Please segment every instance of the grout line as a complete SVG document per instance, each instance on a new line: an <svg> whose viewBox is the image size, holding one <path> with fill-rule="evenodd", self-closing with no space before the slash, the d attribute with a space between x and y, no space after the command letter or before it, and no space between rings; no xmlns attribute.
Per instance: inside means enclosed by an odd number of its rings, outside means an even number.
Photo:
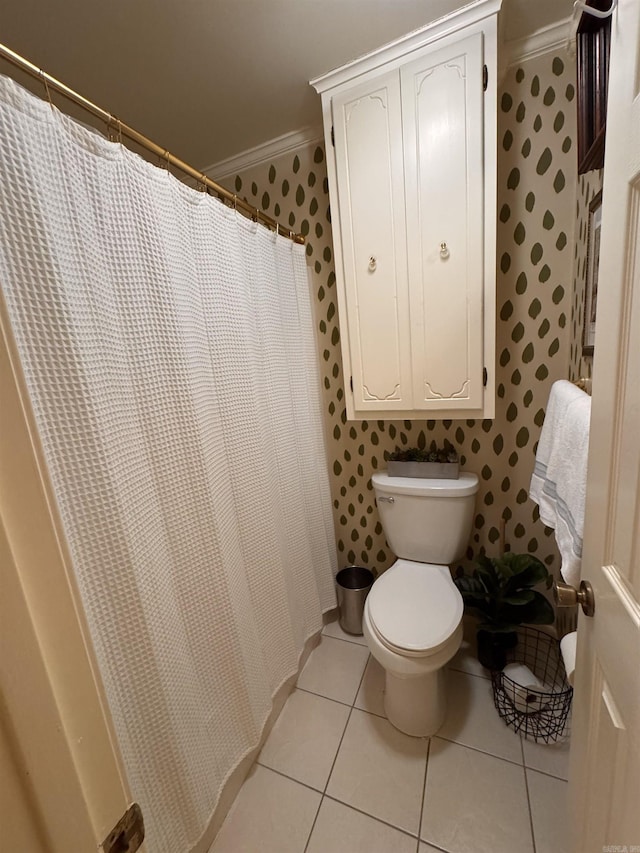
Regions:
<svg viewBox="0 0 640 853"><path fill-rule="evenodd" d="M486 681L491 682L491 677L483 675L479 673L470 672L470 671L452 666L450 665L446 668L450 671L461 673L471 676L475 678L480 678Z"/></svg>
<svg viewBox="0 0 640 853"><path fill-rule="evenodd" d="M350 639L346 637L337 637L331 634L324 633L324 631L320 633L322 637L330 639L334 639L360 646L367 649L367 645L354 639Z"/></svg>
<svg viewBox="0 0 640 853"><path fill-rule="evenodd" d="M533 766L528 765L524 749L524 744L526 739L524 735L521 735L521 739L523 756L523 764L528 770L545 775L554 779L568 783L568 779L566 777L560 776L548 770L543 770ZM552 744L538 744L542 746Z"/></svg>
<svg viewBox="0 0 640 853"><path fill-rule="evenodd" d="M357 687L341 737L323 790L321 799L304 848L304 853L307 851L317 820L322 803L325 797L329 782L350 720L354 709L354 704L357 698L366 671L370 656L368 655Z"/></svg>
<svg viewBox="0 0 640 853"><path fill-rule="evenodd" d="M504 757L488 751L488 750L473 746L438 735L433 736L443 741L464 747L498 759L522 768L525 764Z"/></svg>
<svg viewBox="0 0 640 853"><path fill-rule="evenodd" d="M536 845L535 836L532 813L528 781L527 774L527 769L525 766L523 769L524 773L527 802L529 812L529 816L531 835L532 841L533 853L536 853Z"/></svg>
<svg viewBox="0 0 640 853"><path fill-rule="evenodd" d="M271 771L314 792L321 794L323 793L322 789L313 787L313 786L272 767L257 760L253 763Z"/></svg>
<svg viewBox="0 0 640 853"><path fill-rule="evenodd" d="M419 831L419 825L417 834L412 833L381 818L343 801L327 793L327 788L337 760L352 714L354 710L382 719L386 718L368 711L355 707L355 702L360 691L365 676L366 670L371 658L370 653L369 655L359 683L351 710L330 772L325 787L323 798L327 798L363 815L379 822L411 838L416 840L418 845L420 844Z"/></svg>
<svg viewBox="0 0 640 853"><path fill-rule="evenodd" d="M303 853L307 853L307 850L314 830L322 803L324 799L324 795L322 795L311 827L309 833L304 849Z"/></svg>
<svg viewBox="0 0 640 853"><path fill-rule="evenodd" d="M354 709L354 704L362 684L369 660L370 655L369 654L359 681L355 696L340 739L324 788L323 795L325 795L327 790L330 779L341 747Z"/></svg>
<svg viewBox="0 0 640 853"><path fill-rule="evenodd" d="M419 853L421 834L423 815L425 802L426 786L428 768L430 751L432 740L430 736L429 740L426 758L422 792L422 796L418 828L418 840L416 849L416 853Z"/></svg>
<svg viewBox="0 0 640 853"><path fill-rule="evenodd" d="M340 800L334 796L325 793L325 798L329 799L365 816L370 818L387 826L419 842L420 842L419 836L405 829L391 823L379 817L367 812L362 809Z"/></svg>
<svg viewBox="0 0 640 853"><path fill-rule="evenodd" d="M354 705L354 710L357 710L375 717L381 719L387 720L388 719L385 715L374 712Z"/></svg>
<svg viewBox="0 0 640 853"><path fill-rule="evenodd" d="M311 840L311 836L313 835L313 831L316 827L316 822L324 801L324 794L320 797L320 801L318 804L318 808L316 812L316 816L314 817L313 822L309 831L309 835L307 837L307 842L304 846L304 850L303 853L307 853L307 849Z"/></svg>
<svg viewBox="0 0 640 853"><path fill-rule="evenodd" d="M352 710L355 706L355 703L357 700L358 695L362 686L367 669L372 656L371 657L371 653L368 653L362 673L355 694L353 701L351 704Z"/></svg>
<svg viewBox="0 0 640 853"><path fill-rule="evenodd" d="M554 780L563 782L568 784L568 779L560 776L554 775L552 772L540 770L534 767L524 764L525 769L529 771L543 775Z"/></svg>
<svg viewBox="0 0 640 853"><path fill-rule="evenodd" d="M362 643L358 643L354 641L326 634L321 634L321 637L326 640L342 642L346 642L352 645L357 646L368 651L368 646Z"/></svg>
<svg viewBox="0 0 640 853"><path fill-rule="evenodd" d="M530 828L532 841L533 853L536 853L536 846L531 804L528 781L527 770L526 766L524 764L524 752L523 737L520 735L520 741L523 763L523 768L527 803L529 815Z"/></svg>
<svg viewBox="0 0 640 853"><path fill-rule="evenodd" d="M351 707L350 711L348 716L333 760L323 791L323 796L326 795L327 788L336 763L339 752L343 742L346 731L354 709Z"/></svg>
<svg viewBox="0 0 640 853"><path fill-rule="evenodd" d="M349 708L353 707L353 705L349 703L330 697L324 695L308 689L300 687L295 685L294 689L325 699Z"/></svg>
<svg viewBox="0 0 640 853"><path fill-rule="evenodd" d="M358 706L341 701L307 689L296 686L294 689L331 701L344 707L352 708L355 710L361 711L368 714L376 717L379 719L388 719L385 715L374 712L367 709L361 708ZM357 700L358 693L357 693L354 702L354 704ZM358 692L361 689L358 686Z"/></svg>

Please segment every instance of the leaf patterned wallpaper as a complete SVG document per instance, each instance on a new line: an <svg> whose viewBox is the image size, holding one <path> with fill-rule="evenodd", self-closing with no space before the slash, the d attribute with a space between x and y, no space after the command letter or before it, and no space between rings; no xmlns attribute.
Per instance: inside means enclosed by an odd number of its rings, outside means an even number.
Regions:
<svg viewBox="0 0 640 853"><path fill-rule="evenodd" d="M498 92L497 408L495 420L347 421L346 416L325 157L322 144L308 145L235 176L235 192L305 235L314 291L327 443L337 543L342 566L354 563L385 570L395 559L384 538L370 481L373 472L386 467L384 454L398 446L420 446L447 438L460 450L464 469L478 473L481 482L468 558L483 551L496 555L500 547L501 527L511 550L532 552L556 570L559 560L553 536L539 521L537 507L527 498L536 446L552 381L568 377L573 313L573 250L576 167L575 138L575 65L566 53L557 51L509 68Z"/></svg>

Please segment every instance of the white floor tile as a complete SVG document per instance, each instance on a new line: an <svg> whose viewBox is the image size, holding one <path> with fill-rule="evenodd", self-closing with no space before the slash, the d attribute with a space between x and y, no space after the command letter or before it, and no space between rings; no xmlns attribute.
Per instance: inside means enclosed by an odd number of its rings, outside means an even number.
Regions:
<svg viewBox="0 0 640 853"><path fill-rule="evenodd" d="M258 758L260 763L320 790L324 790L350 712L347 706L313 694L296 690L289 697Z"/></svg>
<svg viewBox="0 0 640 853"><path fill-rule="evenodd" d="M478 661L475 640L467 640L465 639L456 655L455 655L447 666L451 669L465 672L490 679L490 672Z"/></svg>
<svg viewBox="0 0 640 853"><path fill-rule="evenodd" d="M567 797L568 783L559 779L553 779L548 776L532 770L527 770L527 778L529 789L529 797L536 849L537 853L568 853L569 848L568 839L568 826Z"/></svg>
<svg viewBox="0 0 640 853"><path fill-rule="evenodd" d="M367 644L363 635L352 635L345 632L340 626L339 621L333 621L324 626L322 633L324 635L366 646Z"/></svg>
<svg viewBox="0 0 640 853"><path fill-rule="evenodd" d="M322 795L265 768L255 765L238 795L209 853L303 853Z"/></svg>
<svg viewBox="0 0 640 853"><path fill-rule="evenodd" d="M444 725L437 733L440 737L488 752L496 756L522 764L520 736L507 727L500 717L494 705L491 685L489 681L467 674L449 670L446 674L447 712Z"/></svg>
<svg viewBox="0 0 640 853"><path fill-rule="evenodd" d="M524 769L502 760L435 737L432 741L429 757L423 815L420 835L422 839L454 853L532 853L533 849L524 774Z"/></svg>
<svg viewBox="0 0 640 853"><path fill-rule="evenodd" d="M370 656L360 688L355 703L355 707L382 716L386 716L384 706L385 672L383 668L373 656Z"/></svg>
<svg viewBox="0 0 640 853"><path fill-rule="evenodd" d="M570 745L568 741L554 744L535 743L523 737L524 762L527 767L544 772L564 780L568 780L569 764L569 753Z"/></svg>
<svg viewBox="0 0 640 853"><path fill-rule="evenodd" d="M325 798L322 803L318 817L306 853L415 853L416 845L415 839L391 827L331 799Z"/></svg>
<svg viewBox="0 0 640 853"><path fill-rule="evenodd" d="M327 788L327 794L413 834L418 832L424 774L428 741L407 736L397 730L385 719L354 709L348 724Z"/></svg>
<svg viewBox="0 0 640 853"><path fill-rule="evenodd" d="M367 648L354 643L348 643L324 636L319 644L312 652L298 680L298 687L331 699L343 702L351 705L355 699L369 653Z"/></svg>

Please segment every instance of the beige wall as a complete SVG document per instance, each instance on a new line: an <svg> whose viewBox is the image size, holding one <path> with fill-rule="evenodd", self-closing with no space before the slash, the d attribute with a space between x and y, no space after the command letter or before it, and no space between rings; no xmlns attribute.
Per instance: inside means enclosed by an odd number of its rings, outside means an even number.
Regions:
<svg viewBox="0 0 640 853"><path fill-rule="evenodd" d="M34 430L25 401L16 352L7 333L8 319L0 300L0 398L2 402L2 438L0 446L0 720L5 749L0 759L7 767L7 789L0 801L0 847L4 852L2 829L5 809L19 808L12 831L24 833L23 819L29 820L33 835L51 851L95 850L127 807L130 798L102 694L95 674L97 670L86 638L87 633L78 601L68 559ZM7 850L20 850L24 848L8 845Z"/></svg>
<svg viewBox="0 0 640 853"><path fill-rule="evenodd" d="M513 550L534 552L549 565L557 566L556 544L537 518L537 510L527 497L536 446L551 383L568 375L572 286L575 180L575 67L565 53L546 55L509 69L499 91L498 152L497 408L494 421L346 421L324 150L318 143L247 171L226 182L248 200L307 236L307 250L315 295L329 461L339 557L342 564L357 563L386 569L393 559L382 532L370 485L371 473L385 467L384 453L398 446L420 445L446 437L459 448L465 469L479 473L481 484L469 556L483 549L493 554L498 552L501 521L506 523L506 539Z"/></svg>

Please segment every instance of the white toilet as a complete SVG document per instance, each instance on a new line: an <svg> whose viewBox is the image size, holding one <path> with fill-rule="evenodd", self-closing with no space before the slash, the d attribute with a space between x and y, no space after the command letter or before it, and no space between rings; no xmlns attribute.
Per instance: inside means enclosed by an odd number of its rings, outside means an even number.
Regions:
<svg viewBox="0 0 640 853"><path fill-rule="evenodd" d="M399 559L374 584L365 603L363 630L370 652L385 669L385 708L388 719L397 729L414 736L433 735L443 723L446 707L443 680L443 667L457 653L462 641L463 600L452 579L449 565L464 555L473 522L475 497L478 489L478 476L463 472L457 480L389 477L385 472L373 474L372 480L381 520L388 543Z"/></svg>

